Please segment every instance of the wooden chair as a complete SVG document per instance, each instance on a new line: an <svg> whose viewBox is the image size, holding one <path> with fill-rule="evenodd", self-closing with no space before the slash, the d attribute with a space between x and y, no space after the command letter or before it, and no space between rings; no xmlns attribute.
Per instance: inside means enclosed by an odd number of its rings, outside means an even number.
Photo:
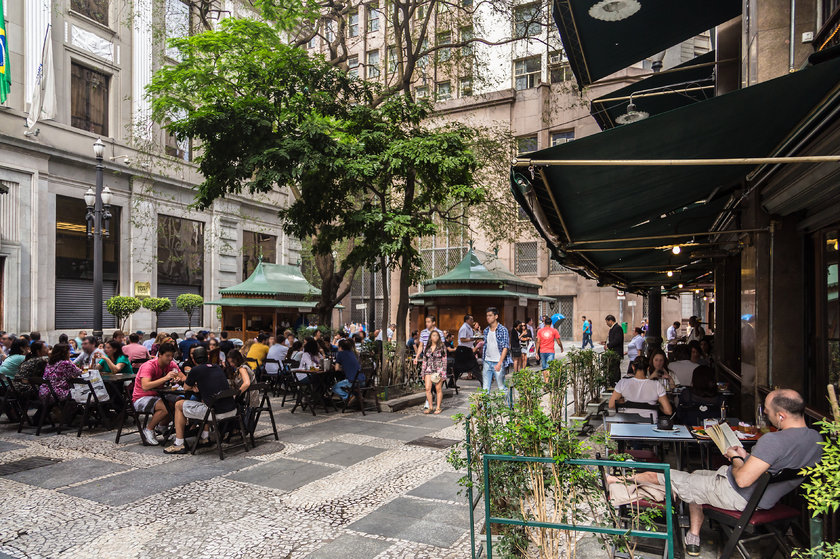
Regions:
<svg viewBox="0 0 840 559"><path fill-rule="evenodd" d="M222 446L222 441L223 435L222 426L229 428L231 425L238 426L241 440L246 452L249 451L248 434L243 419L243 410L237 401L234 413L226 412L217 414L215 407L217 402L224 399L233 398L235 403L240 389L232 388L220 392L212 396L205 398L204 403L207 405L208 409L203 420L199 422L199 434L209 423L211 430L215 433L216 443L221 461L224 459L224 452ZM192 455L196 452L200 439L198 436L191 450ZM195 422L195 420L190 420L190 422Z"/></svg>
<svg viewBox="0 0 840 559"><path fill-rule="evenodd" d="M143 428L148 422L150 416L154 413L155 401L149 402L145 410L137 411L132 403L132 399L134 388L134 380L124 389L123 403L117 419L117 430L115 443L119 443L122 436L137 433L143 446L149 445L142 433ZM127 418L130 418L134 426L134 430L131 430L124 433L123 430Z"/></svg>
<svg viewBox="0 0 840 559"><path fill-rule="evenodd" d="M751 556L744 544L772 537L786 558L791 556L792 548L786 540L785 533L800 516L798 509L779 503L767 510L759 510L758 505L766 490L771 484L803 478L798 474L798 470L785 469L775 475L766 472L760 476L745 509L741 511L728 510L706 505L702 506L706 517L720 528L727 540L719 559L730 559L736 547L744 558L750 559Z"/></svg>

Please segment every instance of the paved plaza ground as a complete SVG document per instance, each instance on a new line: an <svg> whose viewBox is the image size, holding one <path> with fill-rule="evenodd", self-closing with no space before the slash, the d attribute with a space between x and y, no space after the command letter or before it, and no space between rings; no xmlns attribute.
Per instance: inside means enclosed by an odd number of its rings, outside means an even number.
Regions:
<svg viewBox="0 0 840 559"><path fill-rule="evenodd" d="M424 415L417 408L401 413L331 414L289 413L290 405L275 411L281 442L264 437L250 453L236 448L221 462L214 450L202 450L198 456L166 456L159 447L142 447L136 434L115 445L113 431L76 434L16 434L16 425L0 425L0 557L149 558L153 557L335 559L464 558L469 556L468 508L458 492L458 475L445 461L448 449L410 444L421 437L455 440L463 438L463 428L455 425L450 416L467 408L467 392L447 400L443 415ZM37 457L36 468L10 473L24 459Z"/></svg>

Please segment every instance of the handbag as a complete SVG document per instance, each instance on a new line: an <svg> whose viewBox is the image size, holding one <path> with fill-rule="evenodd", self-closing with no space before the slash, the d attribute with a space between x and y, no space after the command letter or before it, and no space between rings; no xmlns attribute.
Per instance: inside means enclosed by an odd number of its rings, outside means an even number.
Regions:
<svg viewBox="0 0 840 559"><path fill-rule="evenodd" d="M442 378L441 374L437 372L430 374L430 378L433 384L437 384L441 382Z"/></svg>

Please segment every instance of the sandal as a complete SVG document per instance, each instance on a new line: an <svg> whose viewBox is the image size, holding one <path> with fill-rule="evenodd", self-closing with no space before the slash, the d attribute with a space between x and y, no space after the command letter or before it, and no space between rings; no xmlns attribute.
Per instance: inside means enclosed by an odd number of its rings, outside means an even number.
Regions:
<svg viewBox="0 0 840 559"><path fill-rule="evenodd" d="M424 415L425 414L429 414L431 413L431 409L427 409L429 408L423 410Z"/></svg>
<svg viewBox="0 0 840 559"><path fill-rule="evenodd" d="M434 411L434 414L439 414L443 411L439 408Z"/></svg>

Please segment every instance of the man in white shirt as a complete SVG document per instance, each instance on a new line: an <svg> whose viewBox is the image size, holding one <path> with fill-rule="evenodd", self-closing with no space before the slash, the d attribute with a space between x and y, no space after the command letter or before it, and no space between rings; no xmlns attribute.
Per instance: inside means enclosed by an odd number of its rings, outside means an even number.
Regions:
<svg viewBox="0 0 840 559"><path fill-rule="evenodd" d="M488 325L484 331L485 340L483 357L484 361L483 370L482 386L485 391L490 391L495 376L499 390L506 390L505 377L507 369L512 363L510 355L510 342L509 333L506 328L498 322L498 309L494 307L488 307L486 314Z"/></svg>
<svg viewBox="0 0 840 559"><path fill-rule="evenodd" d="M388 327L387 330L387 341L391 342L393 339L394 334L394 330L390 327ZM383 331L385 331L385 329L380 329L376 337L376 341L383 341Z"/></svg>
<svg viewBox="0 0 840 559"><path fill-rule="evenodd" d="M464 315L464 321L458 332L458 346L468 348L472 350L474 347L474 340L473 317L470 315Z"/></svg>
<svg viewBox="0 0 840 559"><path fill-rule="evenodd" d="M278 343L275 339L275 343L271 345L267 354L266 358L272 360L276 360L277 363L266 361L265 366L265 370L267 374L276 374L279 372L280 364L287 356L289 349L289 347L283 343Z"/></svg>
<svg viewBox="0 0 840 559"><path fill-rule="evenodd" d="M669 326L666 332L666 339L669 344L675 341L677 337L677 332L680 327L680 322L675 322L670 326Z"/></svg>
<svg viewBox="0 0 840 559"><path fill-rule="evenodd" d="M148 339L143 342L142 344L146 349L149 352L151 352L152 347L157 336L157 332L151 332Z"/></svg>

